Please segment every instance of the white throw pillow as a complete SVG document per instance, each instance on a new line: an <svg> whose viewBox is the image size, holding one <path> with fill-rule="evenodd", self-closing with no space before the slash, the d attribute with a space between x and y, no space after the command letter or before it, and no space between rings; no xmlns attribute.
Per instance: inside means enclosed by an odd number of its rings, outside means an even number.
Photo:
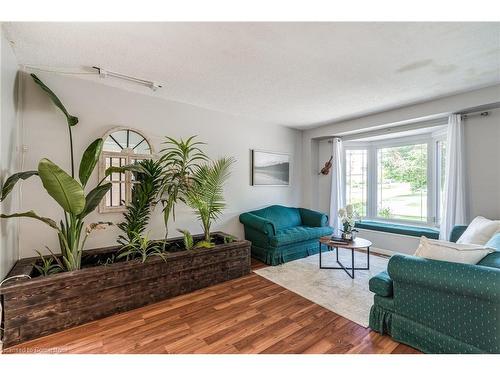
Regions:
<svg viewBox="0 0 500 375"><path fill-rule="evenodd" d="M476 264L483 258L490 253L494 251L494 249L481 245L469 244L460 244L438 240L431 240L421 236L420 244L414 255L420 257L429 259L468 264Z"/></svg>
<svg viewBox="0 0 500 375"><path fill-rule="evenodd" d="M465 231L460 237L457 241L457 243L462 244L477 244L482 245L486 244L489 240L495 233L500 231L500 220L490 220L481 216L478 216L472 221Z"/></svg>

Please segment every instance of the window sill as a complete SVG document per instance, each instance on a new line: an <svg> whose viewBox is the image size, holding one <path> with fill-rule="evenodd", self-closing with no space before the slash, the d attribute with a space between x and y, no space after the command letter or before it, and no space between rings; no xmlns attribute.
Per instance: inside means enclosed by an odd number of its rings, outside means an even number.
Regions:
<svg viewBox="0 0 500 375"><path fill-rule="evenodd" d="M366 220L362 220L355 223L355 228L372 230L377 231L396 234L418 237L424 236L430 239L439 239L439 230L434 228L414 226L412 225L398 224L376 221Z"/></svg>

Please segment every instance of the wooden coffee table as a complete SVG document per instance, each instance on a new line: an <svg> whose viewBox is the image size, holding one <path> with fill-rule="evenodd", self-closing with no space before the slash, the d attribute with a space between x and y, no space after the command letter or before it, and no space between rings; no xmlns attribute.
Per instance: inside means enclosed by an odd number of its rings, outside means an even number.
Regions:
<svg viewBox="0 0 500 375"><path fill-rule="evenodd" d="M353 241L348 243L332 241L330 236L325 237L321 237L319 240L319 265L320 269L341 269L345 271L353 280L354 278L354 270L369 270L370 264L370 246L372 246L372 242L368 240L361 238L357 238ZM336 261L340 267L324 266L322 264L322 249L323 245L326 245L328 250L335 249L336 255ZM363 250L366 249L367 253L367 267L355 267L354 256L354 250ZM351 267L346 267L339 261L338 254L339 248L351 250L351 260L352 258Z"/></svg>

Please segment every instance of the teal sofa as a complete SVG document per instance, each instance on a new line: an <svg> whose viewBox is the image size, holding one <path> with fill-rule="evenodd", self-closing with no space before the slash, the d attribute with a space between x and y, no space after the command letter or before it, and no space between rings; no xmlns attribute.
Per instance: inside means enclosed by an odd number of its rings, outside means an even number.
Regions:
<svg viewBox="0 0 500 375"><path fill-rule="evenodd" d="M269 265L276 265L318 253L318 239L323 236L332 235L333 229L328 224L328 215L308 209L287 207L278 205L274 205L269 207L241 214L239 218L244 227L245 238L252 243L251 249L253 257Z"/></svg>
<svg viewBox="0 0 500 375"><path fill-rule="evenodd" d="M369 321L370 328L382 334L388 334L396 341L407 344L426 353L500 353L500 234L496 234L487 245L498 249L485 257L476 265L430 260L418 257L398 254L391 257L386 272L379 273L369 281L369 289L375 293ZM450 240L455 242L467 227L465 226L454 227Z"/></svg>

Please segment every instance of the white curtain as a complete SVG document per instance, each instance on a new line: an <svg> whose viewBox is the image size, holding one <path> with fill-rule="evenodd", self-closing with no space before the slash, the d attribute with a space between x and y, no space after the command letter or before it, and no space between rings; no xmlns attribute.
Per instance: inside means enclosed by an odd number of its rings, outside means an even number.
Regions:
<svg viewBox="0 0 500 375"><path fill-rule="evenodd" d="M334 138L332 142L332 151L333 159L332 163L331 184L330 207L329 216L330 224L334 229L334 233L338 236L340 233L340 226L338 214L338 209L345 207L344 196L344 177L342 167L343 169L343 153L342 140L339 138Z"/></svg>
<svg viewBox="0 0 500 375"><path fill-rule="evenodd" d="M443 212L441 213L440 234L440 239L447 240L454 225L461 225L466 224L466 188L465 165L464 134L464 125L461 119L461 115L451 114L448 119L445 174Z"/></svg>

